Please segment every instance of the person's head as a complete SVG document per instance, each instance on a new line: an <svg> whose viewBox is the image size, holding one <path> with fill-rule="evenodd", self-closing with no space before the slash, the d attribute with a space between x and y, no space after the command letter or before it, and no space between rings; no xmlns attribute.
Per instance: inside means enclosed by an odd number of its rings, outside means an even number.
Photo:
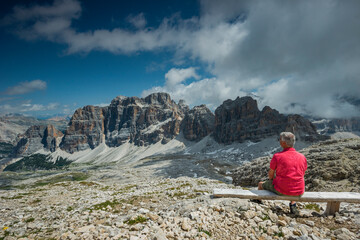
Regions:
<svg viewBox="0 0 360 240"><path fill-rule="evenodd" d="M289 132L283 132L281 133L280 134L280 145L284 148L294 147L295 143L295 135L293 133Z"/></svg>

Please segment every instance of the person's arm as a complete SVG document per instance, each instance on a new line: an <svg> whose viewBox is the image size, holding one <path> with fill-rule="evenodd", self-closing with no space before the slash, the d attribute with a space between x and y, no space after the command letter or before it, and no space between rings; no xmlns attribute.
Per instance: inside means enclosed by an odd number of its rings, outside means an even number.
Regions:
<svg viewBox="0 0 360 240"><path fill-rule="evenodd" d="M275 172L276 171L270 168L269 173L268 171L268 176L270 180L273 180Z"/></svg>

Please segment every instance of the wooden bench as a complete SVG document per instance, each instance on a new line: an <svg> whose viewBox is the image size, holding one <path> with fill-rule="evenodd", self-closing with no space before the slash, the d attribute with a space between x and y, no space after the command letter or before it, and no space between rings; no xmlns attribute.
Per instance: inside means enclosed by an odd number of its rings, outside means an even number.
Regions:
<svg viewBox="0 0 360 240"><path fill-rule="evenodd" d="M254 190L232 189L213 189L213 197L230 197L244 199L274 200L284 200L304 202L327 202L327 207L324 213L326 215L333 215L339 211L340 205L341 202L360 203L360 193L352 192L305 192L301 197L295 196L281 196L266 190Z"/></svg>

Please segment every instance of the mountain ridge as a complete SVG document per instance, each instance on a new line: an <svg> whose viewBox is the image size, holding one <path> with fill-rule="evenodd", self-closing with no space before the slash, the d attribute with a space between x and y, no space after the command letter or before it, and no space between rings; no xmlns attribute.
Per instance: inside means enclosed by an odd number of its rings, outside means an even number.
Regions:
<svg viewBox="0 0 360 240"><path fill-rule="evenodd" d="M118 147L128 142L140 146L148 146L159 142L165 144L176 138L181 133L185 140L197 142L209 135L219 143L229 144L236 142L252 141L256 142L267 137L276 136L282 131L293 131L298 139L311 142L328 138L317 133L315 127L310 121L299 115L284 115L268 106L259 111L257 101L251 97L239 97L234 100L228 99L212 113L205 105L196 106L191 109L182 101L176 102L166 93L154 93L144 98L119 96L113 99L109 106L102 107L89 105L76 109L60 142L53 140L52 148L44 148L53 153L58 148L69 153L73 153L90 149L94 149L103 143L110 147ZM29 153L29 146L25 147L33 136L26 133L18 143L15 151L17 155ZM33 153L43 148L40 146L31 148Z"/></svg>

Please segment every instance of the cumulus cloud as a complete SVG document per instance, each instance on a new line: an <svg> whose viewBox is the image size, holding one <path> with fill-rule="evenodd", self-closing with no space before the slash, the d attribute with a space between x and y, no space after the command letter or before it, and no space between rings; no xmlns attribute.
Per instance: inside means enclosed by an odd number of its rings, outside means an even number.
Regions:
<svg viewBox="0 0 360 240"><path fill-rule="evenodd" d="M39 80L32 80L34 81L26 82L28 81L22 82L21 81L18 85L11 87L9 87L4 93L4 94L9 95L19 95L24 94L35 91L40 90L44 90L47 88L47 84L45 81Z"/></svg>
<svg viewBox="0 0 360 240"><path fill-rule="evenodd" d="M147 22L143 13L141 13L137 15L130 15L127 17L127 21L135 27L139 29L144 28L146 26Z"/></svg>
<svg viewBox="0 0 360 240"><path fill-rule="evenodd" d="M23 7L15 7L13 13L3 19L3 25L16 26L17 34L24 39L46 39L50 41L66 44L68 53L87 53L94 50L107 51L117 54L130 54L141 51L172 50L178 63L186 62L190 59L201 64L212 78L202 78L194 74L196 68L184 68L177 66L169 71L165 77L165 84L144 91L143 94L155 91L166 91L172 94L174 98L183 98L191 104L204 103L215 106L227 99L252 93L260 97L262 105L269 105L286 113L294 112L329 117L336 117L360 115L359 106L345 99L360 99L360 70L358 66L360 61L360 24L358 20L360 12L360 2L355 0L343 1L338 0L300 1L245 1L229 0L225 1L209 0L200 0L200 15L185 19L177 15L165 18L159 26L148 27L144 14L130 15L126 20L135 27L135 30L117 28L92 30L81 32L72 27L72 21L81 17L81 4L75 0L56 0L52 5Z"/></svg>
<svg viewBox="0 0 360 240"><path fill-rule="evenodd" d="M338 1L300 1L292 4L279 1L257 1L229 4L223 2L203 1L200 22L201 26L197 31L192 33L193 39L182 45L182 50L190 54L192 58L208 63L209 71L217 78L209 85L221 82L222 87L214 90L221 96L224 91L228 94L222 100L251 93L260 96L260 106L270 105L284 113L299 113L325 117L347 117L360 115L360 107L355 105L348 101L338 101L349 97L359 100L360 88L360 69L356 66L360 61L360 48L356 40L360 38L360 22L355 20L360 12L360 2L350 1L346 3ZM193 90L201 81L177 87L187 91ZM216 105L216 98L210 97L203 100ZM172 91L165 85L159 89ZM177 96L181 90L177 89L173 94ZM202 93L194 95L200 97ZM203 89L211 89L211 86Z"/></svg>
<svg viewBox="0 0 360 240"><path fill-rule="evenodd" d="M176 87L183 82L188 79L192 77L196 79L199 79L199 77L196 73L195 68L191 67L190 68L184 69L178 69L174 68L169 71L165 74L166 84L167 87L171 88Z"/></svg>
<svg viewBox="0 0 360 240"><path fill-rule="evenodd" d="M32 101L26 101L22 103L8 103L0 105L0 112L3 113L16 113L20 112L25 113L35 112L48 111L55 110L59 108L60 104L58 103L50 103L45 105L43 104L34 104L30 102Z"/></svg>
<svg viewBox="0 0 360 240"><path fill-rule="evenodd" d="M209 108L213 110L223 101L231 96L241 96L247 94L239 89L233 88L222 81L218 81L218 79L214 78L202 78L197 74L195 69L191 68L181 69L174 68L165 73L166 82L164 86L157 86L142 92L143 97L155 92L168 92L175 101L182 99L186 100L186 102L192 106L198 105L206 103ZM187 84L183 82L190 78L195 78L196 80Z"/></svg>

